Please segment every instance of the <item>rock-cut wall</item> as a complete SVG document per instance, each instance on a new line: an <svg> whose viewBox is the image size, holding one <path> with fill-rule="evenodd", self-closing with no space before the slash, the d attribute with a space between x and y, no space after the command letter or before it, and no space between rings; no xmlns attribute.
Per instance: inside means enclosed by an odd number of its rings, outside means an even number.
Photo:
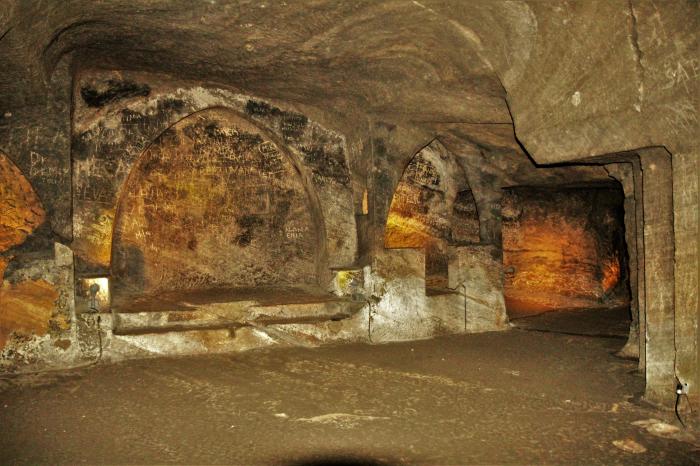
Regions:
<svg viewBox="0 0 700 466"><path fill-rule="evenodd" d="M274 249L279 244L280 259L291 258L286 243L295 242L315 262L321 281L328 278L328 268L354 264L357 254L357 238L351 181L344 138L290 109L282 109L268 102L227 90L174 81L170 78L146 74L85 70L75 79L73 149L73 222L77 272L85 276L110 273L116 210L121 196L134 196L135 178L126 181L138 163L140 180L150 189L159 183L152 178L184 177L186 159L198 151L207 154L188 166L194 177L190 186L172 184L166 197L190 208L194 202L204 209L207 202L219 203L225 212L235 196L238 207L228 216L236 233L232 240L242 247L266 224L284 232L283 236L270 236L267 246ZM224 124L207 113L195 113L214 108L228 109L230 122ZM186 254L187 246L200 248L208 242L188 237L182 244ZM156 167L165 151L174 167ZM205 213L194 210L192 218L177 220L189 223ZM259 170L254 166L262 159L271 163ZM205 192L210 200L199 202L194 197ZM167 221L168 213L159 212L161 219ZM275 187L269 187L266 179L274 180ZM126 209L134 209L133 198ZM297 275L306 274L302 266ZM189 115L191 119L175 124ZM205 178L213 184L207 188ZM145 157L151 162L138 162ZM217 248L213 241L208 247Z"/></svg>
<svg viewBox="0 0 700 466"><path fill-rule="evenodd" d="M626 305L629 301L627 254L624 241L623 193L617 188L574 188L555 190L551 189L515 188L507 190L503 200L503 240L506 302L511 315L534 313L557 309Z"/></svg>
<svg viewBox="0 0 700 466"><path fill-rule="evenodd" d="M287 154L252 124L226 110L216 109L199 112L182 120L161 134L143 154L124 188L117 212L113 242L112 267L113 287L119 285L140 293L230 287L240 287L309 284L317 281L316 254L321 248L321 233L316 226L321 222L299 175Z"/></svg>

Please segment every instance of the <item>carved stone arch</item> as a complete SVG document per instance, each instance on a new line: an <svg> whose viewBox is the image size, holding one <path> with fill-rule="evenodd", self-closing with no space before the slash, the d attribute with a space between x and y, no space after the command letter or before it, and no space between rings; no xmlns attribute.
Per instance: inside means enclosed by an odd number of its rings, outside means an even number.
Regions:
<svg viewBox="0 0 700 466"><path fill-rule="evenodd" d="M423 247L426 236L441 237L449 243L453 242L451 233L455 204L461 193L470 189L468 181L463 169L439 140L435 138L415 153L407 163L394 191L386 222L384 246L388 248ZM420 204L428 199L420 199L421 191L436 192L438 196L432 197L433 205ZM431 213L444 218L437 219Z"/></svg>
<svg viewBox="0 0 700 466"><path fill-rule="evenodd" d="M385 248L421 248L425 250L425 267L426 293L437 293L448 288L449 279L448 275L450 256L449 247L464 243L464 233L459 238L454 234L457 221L465 220L455 213L456 201L465 202L471 201L471 209L463 209L472 214L476 231L472 236L478 237L478 216L473 197L459 196L460 193L470 192L468 182L463 169L438 139L434 139L413 156L406 166L394 192L386 221L384 241Z"/></svg>
<svg viewBox="0 0 700 466"><path fill-rule="evenodd" d="M229 109L211 108L187 116L167 129L147 148L134 166L122 190L116 214L112 247L112 276L120 288L147 293L193 289L307 284L315 284L326 259L322 252L325 241L319 206L293 157L257 126Z"/></svg>
<svg viewBox="0 0 700 466"><path fill-rule="evenodd" d="M77 260L77 273L84 275L108 274L110 269L113 223L117 203L128 174L136 161L157 135L187 116L209 108L225 108L255 125L271 140L288 154L301 174L316 207L325 240L320 246L318 268L325 268L321 281L328 281L331 267L351 265L357 257L357 239L351 186L344 138L297 113L275 107L268 103L222 89L170 85L160 77L142 74L104 72L99 78L84 78L78 86L99 89L120 80L150 91L149 97L130 97L122 101L111 102L96 110L77 100L73 140L73 187L76 194L73 211L75 238L73 245ZM158 80L158 90L149 86Z"/></svg>

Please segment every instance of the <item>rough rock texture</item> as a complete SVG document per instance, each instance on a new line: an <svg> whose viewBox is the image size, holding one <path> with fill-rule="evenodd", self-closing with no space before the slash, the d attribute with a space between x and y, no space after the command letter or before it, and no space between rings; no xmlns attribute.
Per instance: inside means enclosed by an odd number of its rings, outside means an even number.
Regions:
<svg viewBox="0 0 700 466"><path fill-rule="evenodd" d="M643 295L644 291L643 279L641 279L639 256L643 254L643 242L637 233L638 223L643 220L637 218L637 212L638 206L643 206L642 200L635 197L635 172L632 163L607 164L606 169L611 177L619 181L622 187L625 196L624 205L624 219L625 243L627 250L629 277L631 321L628 342L620 352L621 357L640 358L640 341L639 337L640 325L640 311L643 307L644 303Z"/></svg>
<svg viewBox="0 0 700 466"><path fill-rule="evenodd" d="M640 154L644 188L644 227L643 232L645 247L646 338L646 373L648 382L646 396L652 402L669 405L675 401L674 390L676 384L674 370L675 323L673 318L674 302L674 263L673 244L667 239L673 235L673 208L672 191L669 186L672 182L670 153L663 149L651 149Z"/></svg>
<svg viewBox="0 0 700 466"><path fill-rule="evenodd" d="M595 189L568 188L555 191L548 189L516 188L508 190L503 199L503 265L506 271L505 290L509 312L513 315L565 308L606 307L624 305L628 303L627 254L623 232L622 193L613 187L602 186Z"/></svg>
<svg viewBox="0 0 700 466"><path fill-rule="evenodd" d="M50 318L53 312L55 302L58 297L58 292L51 284L42 279L24 281L17 284L4 283L0 291L0 301L4 305L0 317L0 348L4 347L11 334L22 335L35 334L41 336L48 332Z"/></svg>
<svg viewBox="0 0 700 466"><path fill-rule="evenodd" d="M448 246L479 241L479 221L475 201L462 167L437 139L417 153L407 166L393 195L386 222L384 246L388 248L421 248L425 250L425 273L426 287L430 292L447 288L448 282Z"/></svg>
<svg viewBox="0 0 700 466"><path fill-rule="evenodd" d="M451 156L439 142L435 141L417 153L407 166L393 196L387 220L385 235L385 248L419 248L428 246L432 242L452 242L452 218L457 192L468 188L464 175Z"/></svg>
<svg viewBox="0 0 700 466"><path fill-rule="evenodd" d="M489 253L479 255L467 248L459 248L450 254L452 267L452 292L430 296L425 293L426 282L423 250L417 249L403 249L389 250L378 256L372 267L373 273L365 281L370 297L370 341L375 342L417 339L448 333L477 332L504 329L506 324L505 309L503 302L501 267L500 263L495 263ZM466 283L466 290L461 284Z"/></svg>
<svg viewBox="0 0 700 466"><path fill-rule="evenodd" d="M329 0L299 3L220 0L216 2L156 1L57 2L2 0L0 11L0 146L31 183L46 211L47 227L37 230L23 252L53 257L53 242L73 243L80 274L106 274L118 188L103 192L94 178L79 176L75 170L101 155L110 163L98 167L122 182L128 172L118 172L119 163L131 164L158 135L182 117L212 106L236 107L245 116L249 99L254 99L246 118L279 137L286 149L302 151L296 133L301 119L287 119L290 111L317 123L301 137L307 150L299 153L310 168L307 174L318 197L325 233L328 283L333 276L330 268L369 266L383 251L386 222L394 194L408 162L436 138L463 168L479 217L479 242L501 255L502 187L598 182L609 176L601 164L629 161L631 152L661 146L670 153L669 177L658 181L663 207L648 207L644 188L644 221L666 215L665 243L638 249L638 272L663 255L665 295L645 298L663 300L663 306L639 300L640 332L674 344L661 346L665 380L648 379L648 386L668 397L670 374L687 383L690 396L699 401L698 340L698 144L698 3L642 0L592 1L500 1L478 2L384 0L341 3ZM81 149L79 139L93 121L109 135L98 145ZM320 151L304 138L335 134L344 151ZM122 111L137 102L132 128L132 136L122 145ZM15 271L32 266L28 256L9 251L15 257L6 267ZM186 103L181 109L161 106L179 97ZM155 73L157 79L133 80L133 73ZM95 69L109 69L91 85ZM341 173L330 189L323 183ZM573 162L587 166L543 166ZM635 199L641 193L635 176Z"/></svg>
<svg viewBox="0 0 700 466"><path fill-rule="evenodd" d="M450 265L450 288L455 289L464 298L465 326L467 331L499 330L504 328L507 322L506 309L504 295L504 288L503 265L497 247L490 245L457 246L450 251L451 260Z"/></svg>
<svg viewBox="0 0 700 466"><path fill-rule="evenodd" d="M31 185L16 166L0 151L0 254L15 246L22 244L31 233L45 221L45 213L40 200Z"/></svg>
<svg viewBox="0 0 700 466"><path fill-rule="evenodd" d="M52 256L25 261L24 267L7 273L0 288L0 369L4 371L13 371L28 365L38 368L60 367L74 364L84 356L79 351L75 324L73 263L71 249L56 242Z"/></svg>
<svg viewBox="0 0 700 466"><path fill-rule="evenodd" d="M342 137L325 129L298 112L281 109L267 102L217 87L207 87L174 81L166 77L130 73L100 72L87 70L76 86L74 139L73 156L76 161L73 167L74 202L73 217L75 234L73 246L80 261L78 271L84 274L107 273L109 269L115 211L121 195L126 195L125 183L135 164L143 166L144 151L157 137L181 119L207 108L218 107L226 108L246 119L264 135L261 148L276 147L293 166L292 177L300 177L308 197L308 212L287 214L293 217L310 214L317 227L312 228L300 217L298 227L290 223L284 237L304 235L314 243L313 235L318 235L317 261L319 268L349 265L353 263L357 254L353 197L346 157L346 148ZM269 202L269 195L249 193L240 184L254 181L242 168L227 175L227 181L244 191L246 196L240 199L241 209L250 208L252 203ZM222 140L218 145L233 153L238 151ZM95 103L82 94L104 96ZM131 93L128 84L142 90L140 95ZM211 158L218 160L226 154L213 152ZM272 202L283 203L283 198Z"/></svg>
<svg viewBox="0 0 700 466"><path fill-rule="evenodd" d="M57 289L39 273L34 277L24 277L13 274L5 279L5 272L9 262L13 259L13 255L6 252L21 244L45 221L45 212L40 201L31 185L16 166L0 151L0 350L4 349L9 339L20 340L34 335L45 335L48 331L58 293Z"/></svg>
<svg viewBox="0 0 700 466"><path fill-rule="evenodd" d="M113 242L112 266L113 288L118 284L145 293L218 287L303 284L317 282L315 254L321 247L312 215L314 211L300 176L285 153L249 123L223 111L208 110L182 120L162 134L144 153L125 186L117 212Z"/></svg>

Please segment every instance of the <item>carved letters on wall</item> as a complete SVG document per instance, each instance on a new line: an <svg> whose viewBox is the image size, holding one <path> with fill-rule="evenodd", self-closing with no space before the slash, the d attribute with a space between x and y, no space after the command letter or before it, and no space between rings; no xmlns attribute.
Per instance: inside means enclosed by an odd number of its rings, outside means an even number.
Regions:
<svg viewBox="0 0 700 466"><path fill-rule="evenodd" d="M465 184L464 176L454 164L449 153L438 142L433 142L415 155L406 168L393 196L387 221L385 236L385 248L424 248L437 241L448 243L478 241L478 218L473 196L469 190L457 193L458 186Z"/></svg>
<svg viewBox="0 0 700 466"><path fill-rule="evenodd" d="M117 202L125 191L126 180L143 153L163 131L183 118L206 109L227 108L270 135L274 140L260 146L257 153L262 157L279 146L292 156L311 199L312 214L320 225L318 232L305 225L284 224L284 237L289 240L304 238L318 234L316 249L320 258L317 264L317 271L352 263L357 253L357 240L352 192L344 140L338 135L307 119L304 115L222 89L208 88L172 82L166 77L140 73L86 70L77 78L74 105L73 160L73 249L76 259L76 273L83 276L110 274L112 239ZM253 215L266 211L273 201L266 190L244 189L245 207ZM239 168L237 173L230 173L229 178L246 177L245 169ZM100 97L85 102L83 94ZM147 195L158 197L161 193L153 192Z"/></svg>
<svg viewBox="0 0 700 466"><path fill-rule="evenodd" d="M112 268L115 279L133 289L147 292L283 284L313 283L316 278L317 235L308 194L289 157L249 122L227 110L213 109L199 112L184 119L163 133L144 153L126 185L115 222Z"/></svg>

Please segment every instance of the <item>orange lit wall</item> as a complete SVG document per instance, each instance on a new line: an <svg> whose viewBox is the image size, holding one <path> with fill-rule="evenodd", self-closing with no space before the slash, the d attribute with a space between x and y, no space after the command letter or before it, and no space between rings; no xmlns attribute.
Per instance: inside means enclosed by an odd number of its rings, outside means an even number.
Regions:
<svg viewBox="0 0 700 466"><path fill-rule="evenodd" d="M479 241L479 224L475 201L472 193L468 188L458 191L455 178L464 177L463 173L455 173L454 168L449 161L449 155L438 145L431 144L416 154L406 168L392 198L385 231L385 248L419 248L444 247L445 243L456 244L475 243Z"/></svg>
<svg viewBox="0 0 700 466"><path fill-rule="evenodd" d="M45 213L40 201L30 184L15 165L4 155L0 152L0 253L7 251L12 247L23 243L27 236L45 221Z"/></svg>
<svg viewBox="0 0 700 466"><path fill-rule="evenodd" d="M4 154L0 153L0 350L4 347L11 335L46 334L58 294L53 285L41 279L35 280L28 279L17 283L11 283L4 279L5 270L14 258L12 248L21 245L45 220L46 215L41 203L30 183L19 170Z"/></svg>
<svg viewBox="0 0 700 466"><path fill-rule="evenodd" d="M450 155L438 144L431 144L416 154L407 166L394 193L387 219L384 244L386 248L420 248L425 250L425 267L426 289L445 289L448 285L448 245L478 242L479 236L478 218L474 199L470 189L458 191L458 178L464 174L455 170L455 165L451 163Z"/></svg>
<svg viewBox="0 0 700 466"><path fill-rule="evenodd" d="M450 221L448 215L445 180L439 171L439 156L427 148L415 155L408 165L400 182L397 187L393 197L387 221L385 236L385 248L423 248L440 239L447 239L450 233Z"/></svg>
<svg viewBox="0 0 700 466"><path fill-rule="evenodd" d="M535 313L549 310L606 306L624 303L628 295L623 268L626 259L623 239L622 194L613 188L549 190L523 189L510 189L504 197L503 214L503 237L506 303L511 315Z"/></svg>
<svg viewBox="0 0 700 466"><path fill-rule="evenodd" d="M113 244L112 272L118 289L138 293L153 293L226 287L268 286L313 283L316 278L316 256L318 240L308 195L289 157L251 123L229 112L212 109L185 118L165 132L147 149L130 177L117 213Z"/></svg>

